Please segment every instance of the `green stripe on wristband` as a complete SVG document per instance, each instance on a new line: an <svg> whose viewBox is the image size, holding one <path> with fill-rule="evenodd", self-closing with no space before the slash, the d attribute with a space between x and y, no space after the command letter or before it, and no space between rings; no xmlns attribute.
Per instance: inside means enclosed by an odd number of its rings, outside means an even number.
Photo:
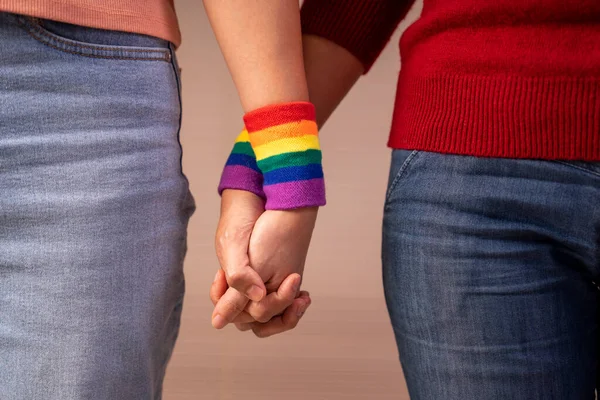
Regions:
<svg viewBox="0 0 600 400"><path fill-rule="evenodd" d="M320 150L311 149L300 152L292 152L266 158L257 162L258 166L263 173L263 174L282 167L301 166L312 164L321 164L322 160L322 154Z"/></svg>
<svg viewBox="0 0 600 400"><path fill-rule="evenodd" d="M232 150L232 153L240 154L244 154L255 158L255 154L250 143L248 142L236 142Z"/></svg>

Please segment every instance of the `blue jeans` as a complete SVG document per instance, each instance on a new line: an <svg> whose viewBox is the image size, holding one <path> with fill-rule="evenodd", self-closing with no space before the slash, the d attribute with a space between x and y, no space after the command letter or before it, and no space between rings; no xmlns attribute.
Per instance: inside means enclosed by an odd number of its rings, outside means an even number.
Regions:
<svg viewBox="0 0 600 400"><path fill-rule="evenodd" d="M466 157L396 149L393 155L383 226L383 274L386 299L410 395L413 400L506 400L592 400L597 386L599 351L599 291L597 286L600 270L600 163L567 162Z"/></svg>
<svg viewBox="0 0 600 400"><path fill-rule="evenodd" d="M97 30L0 13L0 398L13 400L130 399L161 399L162 379L178 333L184 290L183 261L186 250L186 227L195 205L181 167L179 78L173 46L159 39L133 34Z"/></svg>

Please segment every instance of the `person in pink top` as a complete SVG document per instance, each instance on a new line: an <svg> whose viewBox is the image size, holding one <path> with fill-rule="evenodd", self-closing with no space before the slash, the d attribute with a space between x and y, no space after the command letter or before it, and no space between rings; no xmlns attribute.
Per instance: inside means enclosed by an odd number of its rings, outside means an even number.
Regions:
<svg viewBox="0 0 600 400"><path fill-rule="evenodd" d="M187 226L196 206L181 164L182 154L179 138L181 122L180 71L175 50L181 41L171 0L89 2L80 0L0 0L0 235L0 398L15 400L70 400L161 399L164 374L178 335L185 287L183 263L187 248ZM282 271L271 270L271 282L266 285L257 274L257 288L248 291L257 302L273 284L281 284L277 296L267 296L271 312L291 307L283 325L265 325L279 332L290 329L300 319L299 311L309 306L308 293L299 291L300 277L295 264ZM313 207L303 212L265 212L263 245L252 247L268 249L274 241L286 240L287 231L272 231L293 225L305 242L296 243L297 254L305 253L317 210ZM277 151L270 128L285 123L278 111L270 119L267 111L247 115L246 124L258 142L268 146L256 155L260 156ZM265 31L270 42L280 33L297 43L289 51L295 58L298 78L303 74L299 45L299 12L297 3L281 2L282 17L295 29L291 35L280 30L282 26ZM319 168L309 167L290 189L307 193L305 205L318 206L324 201L324 185ZM310 147L318 145L314 109L305 95L291 106L292 114L302 119ZM271 164L274 182L264 193L279 193L273 204L286 207L294 200L285 189L291 186L276 179L283 164ZM242 254L239 246L227 246L222 255L230 262ZM237 2L244 16L257 10L248 2ZM279 20L279 12L264 15L265 27ZM249 97L252 109L268 98ZM241 276L228 269L232 288ZM279 3L260 1L257 5L271 7ZM319 188L321 195L313 196L306 190ZM230 226L240 226L242 214ZM315 149L312 159L318 159L321 153ZM291 141L298 136L287 129ZM251 203L264 210L263 203Z"/></svg>

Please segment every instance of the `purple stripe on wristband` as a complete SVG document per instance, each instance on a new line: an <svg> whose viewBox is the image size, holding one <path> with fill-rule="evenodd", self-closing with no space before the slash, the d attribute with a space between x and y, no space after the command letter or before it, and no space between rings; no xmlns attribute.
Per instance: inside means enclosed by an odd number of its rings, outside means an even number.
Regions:
<svg viewBox="0 0 600 400"><path fill-rule="evenodd" d="M282 210L306 207L312 207L323 206L326 204L325 197L325 189L324 178L313 179L300 181L292 181L265 186L264 189L267 199L265 209L270 210Z"/></svg>
<svg viewBox="0 0 600 400"><path fill-rule="evenodd" d="M261 173L247 167L239 165L229 165L224 168L218 188L218 193L222 194L223 190L230 189L235 189L249 191L264 199L266 198L265 193L262 188L263 178Z"/></svg>

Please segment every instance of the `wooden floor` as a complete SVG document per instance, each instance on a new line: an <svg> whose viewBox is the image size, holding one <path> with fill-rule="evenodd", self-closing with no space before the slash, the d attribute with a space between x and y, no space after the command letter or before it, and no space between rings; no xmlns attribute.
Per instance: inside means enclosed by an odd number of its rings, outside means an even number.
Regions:
<svg viewBox="0 0 600 400"><path fill-rule="evenodd" d="M408 399L391 330L382 299L314 298L313 304L296 331L268 339L258 339L247 333L240 333L233 327L217 333L209 325L210 305L207 299L190 296L186 300L186 310L180 338L167 374L165 393L165 400L230 399L258 400L269 399L303 400L308 399L336 400L371 399Z"/></svg>

